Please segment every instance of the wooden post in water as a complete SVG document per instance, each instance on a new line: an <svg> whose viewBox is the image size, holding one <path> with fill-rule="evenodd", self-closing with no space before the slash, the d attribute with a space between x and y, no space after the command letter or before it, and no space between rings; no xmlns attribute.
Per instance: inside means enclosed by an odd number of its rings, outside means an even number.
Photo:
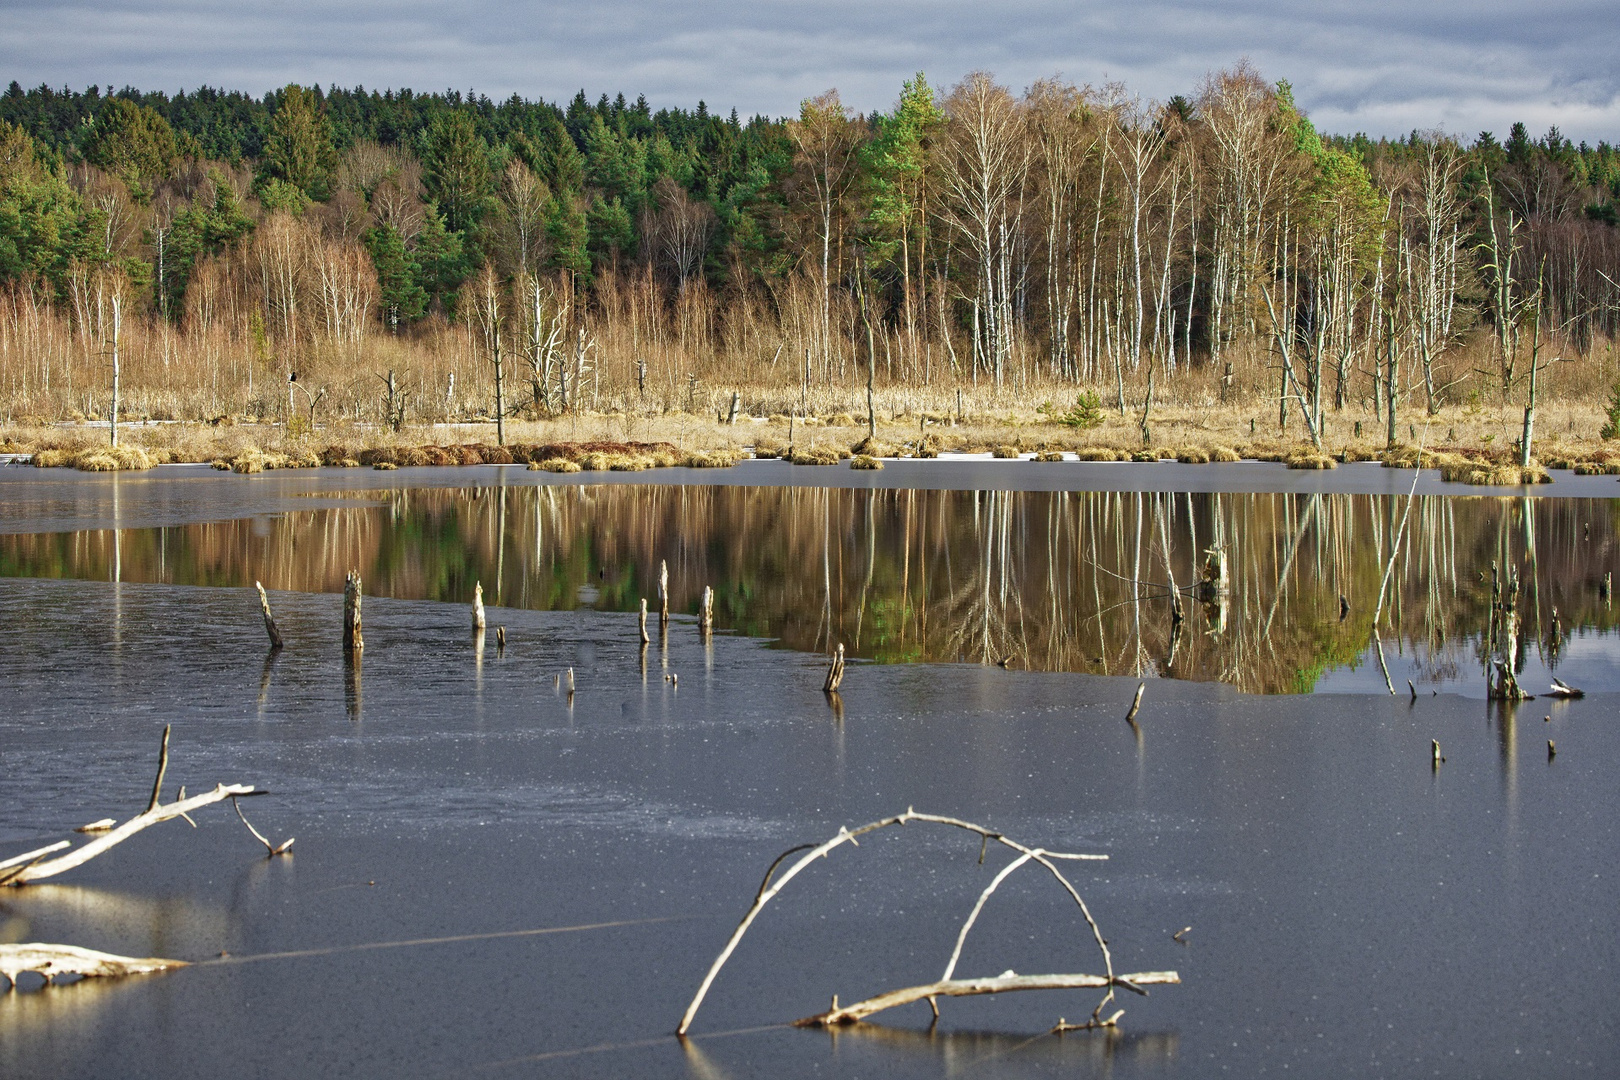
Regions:
<svg viewBox="0 0 1620 1080"><path fill-rule="evenodd" d="M659 580L660 622L661 629L666 629L669 621L669 600L667 560L661 560Z"/></svg>
<svg viewBox="0 0 1620 1080"><path fill-rule="evenodd" d="M1127 724L1134 724L1137 715L1139 711L1145 690L1145 682L1141 682L1137 689L1133 701L1125 718Z"/></svg>
<svg viewBox="0 0 1620 1080"><path fill-rule="evenodd" d="M706 585L702 597L700 612L700 629L705 636L712 632L713 618L713 588Z"/></svg>
<svg viewBox="0 0 1620 1080"><path fill-rule="evenodd" d="M833 694L839 690L844 673L845 664L844 659L844 645L839 642L832 657L823 687L825 693Z"/></svg>
<svg viewBox="0 0 1620 1080"><path fill-rule="evenodd" d="M344 648L351 653L363 652L362 619L362 580L356 571L350 571L346 577L344 596L343 640Z"/></svg>
<svg viewBox="0 0 1620 1080"><path fill-rule="evenodd" d="M640 602L639 621L639 631L641 644L644 646L649 643L650 637L647 629L648 609L646 598L642 598Z"/></svg>
<svg viewBox="0 0 1620 1080"><path fill-rule="evenodd" d="M266 631L270 641L272 650L279 650L283 647L284 643L272 614L265 589L256 579L255 586L259 594L263 619Z"/></svg>
<svg viewBox="0 0 1620 1080"><path fill-rule="evenodd" d="M486 620L481 582L477 582L475 586L475 591L472 608L472 625L475 630L482 630L486 628Z"/></svg>

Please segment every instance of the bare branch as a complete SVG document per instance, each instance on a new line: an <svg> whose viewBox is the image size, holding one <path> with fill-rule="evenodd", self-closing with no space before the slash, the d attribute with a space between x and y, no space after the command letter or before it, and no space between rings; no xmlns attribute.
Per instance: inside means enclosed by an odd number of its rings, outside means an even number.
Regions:
<svg viewBox="0 0 1620 1080"><path fill-rule="evenodd" d="M909 808L906 812L863 825L853 831L841 826L837 836L812 847L773 882L771 875L786 857L809 845L801 845L785 852L775 860L752 904L709 969L680 1022L675 1034L684 1036L715 979L763 907L795 877L816 860L824 857L846 843L857 846L859 837L878 830L915 821L943 825L975 833L986 843L993 840L1025 856L1020 862L1034 860L1049 871L1077 903L1102 952L1108 971L1102 982L1088 985L1109 986L1109 994L1104 1003L1112 997L1112 963L1106 944L1089 911L1076 890L1050 860L1107 860L1107 855L1057 853L1029 848L991 829L959 819L920 813Z"/></svg>
<svg viewBox="0 0 1620 1080"><path fill-rule="evenodd" d="M803 1027L827 1027L856 1022L879 1011L940 996L969 996L1031 990L1081 989L1119 986L1145 996L1144 985L1180 984L1178 972L1145 972L1119 976L1079 974L1055 974L1021 975L1009 971L995 977L972 979L950 980L899 989L859 1002L795 1021L793 1025Z"/></svg>

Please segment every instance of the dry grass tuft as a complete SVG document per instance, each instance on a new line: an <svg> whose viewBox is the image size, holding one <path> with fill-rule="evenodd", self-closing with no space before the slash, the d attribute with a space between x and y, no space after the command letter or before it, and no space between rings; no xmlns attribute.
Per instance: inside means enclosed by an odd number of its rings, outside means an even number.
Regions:
<svg viewBox="0 0 1620 1080"><path fill-rule="evenodd" d="M887 443L869 436L854 444L851 448L852 454L881 458L899 457L899 448Z"/></svg>
<svg viewBox="0 0 1620 1080"><path fill-rule="evenodd" d="M824 466L835 465L842 459L840 454L833 448L816 445L810 447L794 449L789 460L796 465L811 465Z"/></svg>
<svg viewBox="0 0 1620 1080"><path fill-rule="evenodd" d="M1211 452L1203 447L1188 446L1181 449L1175 453L1176 460L1182 463L1199 464L1205 464L1211 462Z"/></svg>
<svg viewBox="0 0 1620 1080"><path fill-rule="evenodd" d="M1021 457L1019 447L1007 444L995 446L992 452L993 457L999 459L1015 459Z"/></svg>
<svg viewBox="0 0 1620 1080"><path fill-rule="evenodd" d="M1043 450L1035 455L1033 460L1039 462L1061 462L1066 460L1066 456L1062 451L1056 450Z"/></svg>
<svg viewBox="0 0 1620 1080"><path fill-rule="evenodd" d="M560 457L554 457L541 461L531 462L528 466L529 471L548 471L556 473L579 473L583 468L576 462Z"/></svg>
<svg viewBox="0 0 1620 1080"><path fill-rule="evenodd" d="M1288 451L1282 459L1289 469L1304 470L1328 470L1336 468L1337 462L1330 456L1310 446L1302 445Z"/></svg>
<svg viewBox="0 0 1620 1080"><path fill-rule="evenodd" d="M136 471L150 469L154 463L151 456L140 447L126 446L115 447L98 447L85 450L73 456L71 463L78 470L94 472Z"/></svg>
<svg viewBox="0 0 1620 1080"><path fill-rule="evenodd" d="M1241 456L1235 449L1224 446L1215 446L1210 451L1210 459L1215 462L1237 462L1242 460Z"/></svg>
<svg viewBox="0 0 1620 1080"><path fill-rule="evenodd" d="M727 468L736 464L741 456L735 451L724 448L707 451L696 451L688 454L679 462L682 466L690 468Z"/></svg>
<svg viewBox="0 0 1620 1080"><path fill-rule="evenodd" d="M48 448L34 451L30 461L34 466L44 468L70 466L79 452L75 449L53 448Z"/></svg>
<svg viewBox="0 0 1620 1080"><path fill-rule="evenodd" d="M1100 446L1077 447L1074 451L1080 461L1093 462L1115 462L1121 460L1122 454L1112 447Z"/></svg>
<svg viewBox="0 0 1620 1080"><path fill-rule="evenodd" d="M1551 482L1551 475L1538 463L1534 462L1528 467L1522 467L1517 464L1475 460L1459 457L1457 461L1448 462L1441 467L1442 480L1472 485L1514 487Z"/></svg>
<svg viewBox="0 0 1620 1080"><path fill-rule="evenodd" d="M851 458L849 468L857 470L880 470L884 468L884 463L877 458L866 454L857 454Z"/></svg>
<svg viewBox="0 0 1620 1080"><path fill-rule="evenodd" d="M374 470L381 471L390 471L395 470L399 467L394 463L390 461L377 461L372 466Z"/></svg>
<svg viewBox="0 0 1620 1080"><path fill-rule="evenodd" d="M758 459L775 459L781 457L787 448L784 444L775 439L768 436L760 436L755 442L753 449L754 457Z"/></svg>

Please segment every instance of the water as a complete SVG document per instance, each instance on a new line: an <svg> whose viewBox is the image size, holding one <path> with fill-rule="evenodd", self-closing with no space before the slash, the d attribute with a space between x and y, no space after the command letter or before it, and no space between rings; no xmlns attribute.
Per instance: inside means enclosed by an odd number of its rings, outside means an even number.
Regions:
<svg viewBox="0 0 1620 1080"><path fill-rule="evenodd" d="M1384 646L1396 697L1365 647L1386 551L1406 501L1342 493L1177 497L570 487L500 490L375 492L288 512L275 488L276 513L213 526L176 516L161 530L11 536L0 548L0 857L56 839L79 823L144 807L162 724L174 723L169 789L244 780L273 790L243 808L272 840L298 837L292 858L271 860L224 807L155 828L52 885L0 893L0 936L206 961L164 976L0 996L0 1074L8 1076L282 1075L813 1076L1602 1075L1616 1054L1616 758L1614 638L1596 583L1613 563L1609 502L1437 498L1414 506ZM1124 998L1119 1031L1046 1036L1057 1017L1084 1019L1098 995L1072 991L944 1001L937 1028L919 1004L835 1035L780 1026L842 1000L939 977L961 921L1005 856L980 864L973 839L918 825L885 831L810 868L767 909L715 985L685 1045L667 1035L779 851L911 807L981 821L1031 845L1109 855L1074 872L1122 971L1177 969L1184 983ZM996 894L969 940L958 974L1098 970L1095 946L1060 892L1025 868ZM1190 600L1174 660L1167 600L1130 600L1108 573L1188 581L1218 519L1232 526L1234 588L1224 616ZM1533 693L1553 670L1590 692L1582 701L1486 702L1483 655L1506 648ZM366 652L356 667L336 648L340 577L351 561L367 576ZM642 656L630 611L668 557L678 614ZM1491 559L1523 575L1513 642L1487 643ZM824 646L836 638L891 663L852 662L837 707L820 694ZM464 603L477 579L509 646L474 648ZM289 646L269 658L248 584L264 576ZM719 632L705 643L687 612L705 582L717 586ZM976 613L992 631L982 654L947 627ZM1137 728L1122 721L1141 670L1149 682ZM121 513L160 512L125 493Z"/></svg>

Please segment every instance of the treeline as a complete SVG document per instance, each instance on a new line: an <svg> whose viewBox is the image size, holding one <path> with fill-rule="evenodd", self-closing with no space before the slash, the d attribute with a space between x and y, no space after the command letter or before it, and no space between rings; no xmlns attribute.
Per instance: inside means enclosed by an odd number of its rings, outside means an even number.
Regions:
<svg viewBox="0 0 1620 1080"><path fill-rule="evenodd" d="M187 95L10 88L0 99L0 377L11 414L106 413L108 355L126 367L124 409L149 415L276 414L289 372L321 392L322 406L362 418L382 415L372 375L396 368L418 415L462 415L491 407L490 359L524 376L502 411L690 403L698 386L825 388L1092 385L1121 410L1146 395L1273 400L1318 439L1328 410L1369 409L1389 422L1412 400L1432 412L1469 394L1506 402L1524 393L1551 353L1588 356L1620 331L1620 159L1612 148L1513 131L1464 143L1435 131L1396 141L1321 137L1281 85L1244 66L1209 76L1195 94L1150 104L1113 85L1092 89L1044 79L1019 96L980 72L939 93L918 74L888 113L856 116L829 90L785 121L575 97L568 105L445 94L287 87L262 99L208 88Z"/></svg>

